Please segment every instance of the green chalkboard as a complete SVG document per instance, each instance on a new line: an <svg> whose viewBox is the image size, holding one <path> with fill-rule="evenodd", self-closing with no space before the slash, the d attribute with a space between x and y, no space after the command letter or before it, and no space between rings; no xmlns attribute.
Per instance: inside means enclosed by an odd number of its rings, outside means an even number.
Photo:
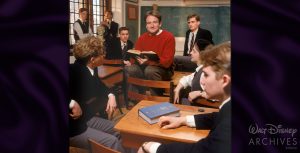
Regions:
<svg viewBox="0 0 300 153"><path fill-rule="evenodd" d="M230 40L230 6L208 7L186 7L168 6L170 7L159 6L158 10L162 16L162 28L169 31L173 33L175 37L185 37L185 34L188 29L187 22L187 15L195 13L200 15L201 21L200 27L208 30L212 32L213 37L213 41L217 44L226 41ZM141 34L146 31L144 17L147 11L151 10L153 8L150 6L141 6L141 17L140 15L141 23Z"/></svg>

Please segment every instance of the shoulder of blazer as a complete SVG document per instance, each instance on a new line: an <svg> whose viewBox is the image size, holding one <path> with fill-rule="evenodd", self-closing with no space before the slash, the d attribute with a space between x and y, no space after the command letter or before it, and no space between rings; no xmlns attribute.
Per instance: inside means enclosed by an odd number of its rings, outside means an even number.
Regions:
<svg viewBox="0 0 300 153"><path fill-rule="evenodd" d="M130 40L128 40L128 47L129 45L133 47L133 42Z"/></svg>
<svg viewBox="0 0 300 153"><path fill-rule="evenodd" d="M186 33L186 37L188 37L189 36L190 30L187 30Z"/></svg>
<svg viewBox="0 0 300 153"><path fill-rule="evenodd" d="M119 24L113 21L111 22L112 26L118 27L119 25Z"/></svg>

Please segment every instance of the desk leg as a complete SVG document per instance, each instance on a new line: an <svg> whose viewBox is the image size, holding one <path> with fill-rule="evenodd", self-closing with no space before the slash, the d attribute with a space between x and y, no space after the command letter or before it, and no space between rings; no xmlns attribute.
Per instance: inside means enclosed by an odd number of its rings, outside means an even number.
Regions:
<svg viewBox="0 0 300 153"><path fill-rule="evenodd" d="M124 95L124 100L126 108L128 108L129 104L128 106L128 94L127 90L128 92L127 85L127 77L125 67L124 65L123 70L123 78L122 87Z"/></svg>

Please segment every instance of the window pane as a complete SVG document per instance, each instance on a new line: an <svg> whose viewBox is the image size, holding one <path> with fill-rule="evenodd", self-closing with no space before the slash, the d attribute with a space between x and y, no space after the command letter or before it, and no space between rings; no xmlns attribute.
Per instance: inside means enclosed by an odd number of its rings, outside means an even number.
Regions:
<svg viewBox="0 0 300 153"><path fill-rule="evenodd" d="M79 11L79 4L77 3L75 3L75 13L78 13Z"/></svg>
<svg viewBox="0 0 300 153"><path fill-rule="evenodd" d="M101 24L100 23L101 19L100 21L100 16L97 16L97 24Z"/></svg>

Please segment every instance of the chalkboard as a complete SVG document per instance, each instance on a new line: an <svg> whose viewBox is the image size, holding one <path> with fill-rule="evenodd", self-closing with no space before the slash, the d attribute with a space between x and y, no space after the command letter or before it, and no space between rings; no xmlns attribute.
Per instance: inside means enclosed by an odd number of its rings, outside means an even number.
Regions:
<svg viewBox="0 0 300 153"><path fill-rule="evenodd" d="M201 22L200 27L211 31L213 36L213 41L217 44L226 41L230 40L230 6L208 7L181 7L173 6L169 7L159 6L158 10L162 16L162 28L168 31L173 33L175 37L185 37L185 34L188 29L187 22L187 16L194 13L200 15ZM140 15L141 23L141 34L146 31L144 17L147 11L152 10L152 6L141 6L141 17Z"/></svg>

